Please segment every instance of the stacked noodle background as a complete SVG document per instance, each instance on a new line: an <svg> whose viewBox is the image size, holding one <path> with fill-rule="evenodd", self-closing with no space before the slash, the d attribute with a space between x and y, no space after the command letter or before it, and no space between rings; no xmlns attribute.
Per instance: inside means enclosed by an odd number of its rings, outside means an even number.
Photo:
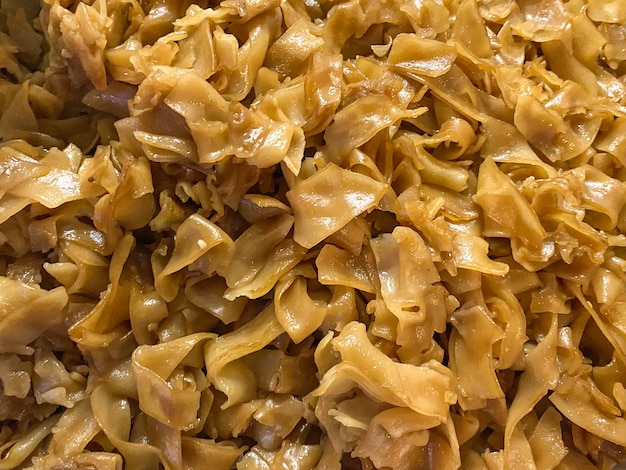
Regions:
<svg viewBox="0 0 626 470"><path fill-rule="evenodd" d="M197 469L334 469L345 468L608 469L623 458L626 441L626 236L626 106L626 2L622 0L336 0L227 0L221 3L162 0L29 1L1 0L0 5L0 407L0 469Z"/></svg>

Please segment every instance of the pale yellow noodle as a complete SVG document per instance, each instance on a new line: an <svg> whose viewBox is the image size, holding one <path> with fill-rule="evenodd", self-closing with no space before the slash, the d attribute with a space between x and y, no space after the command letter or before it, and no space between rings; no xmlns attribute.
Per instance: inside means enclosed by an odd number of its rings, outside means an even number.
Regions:
<svg viewBox="0 0 626 470"><path fill-rule="evenodd" d="M626 8L625 0L189 0L1 0L0 5L0 469L296 469L612 469L626 459Z"/></svg>

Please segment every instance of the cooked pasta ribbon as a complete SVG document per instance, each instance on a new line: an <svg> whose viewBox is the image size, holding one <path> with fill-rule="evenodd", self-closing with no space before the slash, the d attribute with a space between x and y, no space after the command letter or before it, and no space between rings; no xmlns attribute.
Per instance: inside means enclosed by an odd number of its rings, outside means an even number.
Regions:
<svg viewBox="0 0 626 470"><path fill-rule="evenodd" d="M615 469L626 464L626 2L622 0L45 0L1 0L0 5L0 469L293 470L353 469Z"/></svg>

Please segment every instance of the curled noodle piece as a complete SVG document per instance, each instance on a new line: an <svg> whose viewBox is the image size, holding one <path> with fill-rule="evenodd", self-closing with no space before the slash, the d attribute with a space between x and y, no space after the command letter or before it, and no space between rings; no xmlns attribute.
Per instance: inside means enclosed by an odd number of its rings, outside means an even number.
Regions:
<svg viewBox="0 0 626 470"><path fill-rule="evenodd" d="M285 158L290 150L294 136L297 132L295 126L289 122L275 120L259 109L250 109L237 102L228 101L209 83L191 73L182 76L165 99L165 103L173 110L184 118L196 145L199 163L208 165L224 160L233 155L259 167L265 168L278 163Z"/></svg>
<svg viewBox="0 0 626 470"><path fill-rule="evenodd" d="M529 443L532 449L537 468L555 468L569 452L564 443L562 437L561 425L562 417L558 411L553 407L549 407L543 414L529 438Z"/></svg>
<svg viewBox="0 0 626 470"><path fill-rule="evenodd" d="M0 447L0 451L3 456L0 460L0 470L12 470L19 467L24 461L51 432L53 428L60 418L59 413L48 418L32 428L28 432L21 436L14 442Z"/></svg>
<svg viewBox="0 0 626 470"><path fill-rule="evenodd" d="M65 57L73 57L79 61L80 68L70 62L70 66L77 76L80 70L91 82L96 89L102 90L106 89L107 81L104 59L104 53L107 43L106 30L110 28L113 20L107 16L106 6L100 11L95 7L81 2L74 12L64 9L59 3L55 3L51 9L50 14L58 24L63 37L63 43L65 51Z"/></svg>
<svg viewBox="0 0 626 470"><path fill-rule="evenodd" d="M310 55L323 46L324 41L311 33L310 23L301 18L288 28L278 40L274 42L268 50L265 64L271 69L278 71L281 75L292 76L300 69Z"/></svg>
<svg viewBox="0 0 626 470"><path fill-rule="evenodd" d="M393 69L400 72L407 71L419 75L431 77L436 77L444 74L448 72L456 58L456 48L436 40L420 38L413 34L400 34L394 38L388 57L388 63L392 65Z"/></svg>
<svg viewBox="0 0 626 470"><path fill-rule="evenodd" d="M440 278L429 251L423 239L416 231L406 227L396 227L391 234L383 234L371 241L371 245L376 261L382 296L390 310L398 316L402 315L403 310L409 311L416 307L424 310L425 304L426 287L437 282ZM421 315L426 315L422 310Z"/></svg>
<svg viewBox="0 0 626 470"><path fill-rule="evenodd" d="M220 336L206 345L204 354L208 377L218 390L226 394L229 399L222 405L222 409L247 401L255 397L256 391L256 380L252 372L240 359L247 355L262 349L284 331L276 317L274 303L272 302L260 313L248 323L234 331Z"/></svg>
<svg viewBox="0 0 626 470"><path fill-rule="evenodd" d="M484 143L480 150L481 156L486 159L491 158L498 163L509 163L530 165L541 171L540 175L543 177L552 177L556 176L556 172L553 167L543 162L539 157L532 149L524 137L516 127L506 122L495 119L489 119L482 123L482 131L486 138Z"/></svg>
<svg viewBox="0 0 626 470"><path fill-rule="evenodd" d="M233 466L241 454L246 450L246 446L237 446L236 444L228 442L216 442L213 440L183 436L181 440L182 450L183 464L185 468L201 468L210 462L212 469L219 470L230 470Z"/></svg>
<svg viewBox="0 0 626 470"><path fill-rule="evenodd" d="M94 197L101 194L102 190L99 185L80 180L80 175L69 166L65 167L59 165L52 159L37 160L15 148L7 146L0 148L0 200L3 204L0 213L0 223L6 221L10 216L15 214L14 210L10 210L11 205L18 204L17 211L30 204L37 202L48 208L56 208L65 203L83 198ZM67 148L60 158L72 158L71 154L77 152L82 157L79 150L73 145Z"/></svg>
<svg viewBox="0 0 626 470"><path fill-rule="evenodd" d="M354 218L362 213L373 209L383 196L387 188L385 184L355 172L341 168L333 163L330 163L307 179L298 183L286 194L294 213L294 241L306 248L311 248L343 227Z"/></svg>
<svg viewBox="0 0 626 470"><path fill-rule="evenodd" d="M317 329L323 322L328 308L325 301L319 300L315 300L308 294L307 287L306 278L294 275L288 275L276 285L275 296L276 316L281 325L295 343L300 343Z"/></svg>
<svg viewBox="0 0 626 470"><path fill-rule="evenodd" d="M219 271L226 281L228 288L224 294L224 298L231 301L239 297L245 296L251 299L256 299L268 293L280 278L298 264L305 255L305 250L290 238L286 238L293 224L294 218L291 214L281 214L258 222L253 225L237 238L234 244L234 253L228 265Z"/></svg>
<svg viewBox="0 0 626 470"><path fill-rule="evenodd" d="M98 424L112 445L123 455L126 466L132 468L143 468L153 470L159 469L159 463L165 461L161 450L149 443L147 435L141 436L143 440L136 442L131 442L131 412L129 399L117 394L105 385L101 384L95 388L90 397L91 407Z"/></svg>
<svg viewBox="0 0 626 470"><path fill-rule="evenodd" d="M624 23L626 20L626 3L622 0L590 0L587 9L587 13L590 19L596 22L617 23Z"/></svg>
<svg viewBox="0 0 626 470"><path fill-rule="evenodd" d="M0 380L3 390L4 396L12 396L20 398L25 398L28 394L31 388L31 382L33 369L33 365L28 361L22 361L17 354L0 355Z"/></svg>
<svg viewBox="0 0 626 470"><path fill-rule="evenodd" d="M175 369L179 367L196 347L200 351L206 341L213 339L216 335L209 333L199 333L156 345L144 345L135 349L132 356L132 366L137 382L137 390L140 408L148 415L176 429L184 430L193 427L196 423L198 411L200 407L201 390L194 386L189 381L181 388L168 381Z"/></svg>
<svg viewBox="0 0 626 470"><path fill-rule="evenodd" d="M556 387L558 379L557 352L558 328L557 315L553 314L552 316L550 329L541 342L532 349L526 356L527 366L520 379L517 393L509 409L505 430L505 456L510 452L513 444L512 437L515 430L520 422L548 392Z"/></svg>
<svg viewBox="0 0 626 470"><path fill-rule="evenodd" d="M449 407L456 402L456 395L453 390L453 376L450 370L437 361L430 361L420 366L416 366L395 362L370 342L363 324L356 322L351 322L343 328L339 336L331 341L333 346L341 356L342 361L328 370L323 376L317 389L312 392L312 396L337 395L346 392L356 386L375 399L397 406L404 406L422 415L436 417L443 423L447 420Z"/></svg>
<svg viewBox="0 0 626 470"><path fill-rule="evenodd" d="M234 251L233 241L226 233L214 224L198 214L193 214L184 221L178 228L176 235L174 249L171 257L165 266L155 277L155 286L159 294L167 301L171 301L176 297L179 287L172 275L193 263L202 257L207 257L207 269L210 274L218 268L227 265Z"/></svg>
<svg viewBox="0 0 626 470"><path fill-rule="evenodd" d="M478 176L478 188L473 200L482 207L485 218L483 235L496 237L519 238L523 243L532 247L539 246L546 237L546 233L537 215L528 202L524 198L511 180L499 170L493 159L488 158L481 164Z"/></svg>
<svg viewBox="0 0 626 470"><path fill-rule="evenodd" d="M14 352L20 354L24 354L28 345L43 332L50 328L60 326L63 320L63 310L68 301L68 296L64 288L60 287L50 290L41 289L38 285L27 284L0 275L0 352Z"/></svg>
<svg viewBox="0 0 626 470"><path fill-rule="evenodd" d="M318 279L321 284L328 285L348 286L365 292L374 293L376 291L372 277L374 272L374 267L371 258L365 255L355 256L347 251L330 244L326 244L322 248L316 260L316 266L318 270Z"/></svg>
<svg viewBox="0 0 626 470"><path fill-rule="evenodd" d="M379 132L389 128L400 120L408 118L417 118L428 110L424 107L411 110L400 107L396 101L385 95L368 95L354 101L337 112L332 123L325 129L324 138L328 145L326 150L329 160L334 163L341 164L351 151L370 141ZM359 126L354 126L354 122L359 122Z"/></svg>
<svg viewBox="0 0 626 470"><path fill-rule="evenodd" d="M322 451L319 445L307 445L285 440L278 450L272 451L265 450L262 446L255 446L238 462L237 466L238 470L253 470L269 468L288 468L296 470L302 470L316 468L319 461L322 455Z"/></svg>
<svg viewBox="0 0 626 470"><path fill-rule="evenodd" d="M449 349L450 359L450 367L457 379L457 386L460 404L462 409L469 410L486 406L486 400L492 400L505 397L497 378L492 354L477 354L476 345L469 342L456 329L451 332ZM494 342L498 338L491 338L483 333L478 344L491 350L490 342Z"/></svg>
<svg viewBox="0 0 626 470"><path fill-rule="evenodd" d="M601 438L622 446L626 446L626 419L607 412L599 406L592 390L590 378L576 378L572 388L567 387L562 391L557 388L554 393L550 396L550 400L561 413L578 426Z"/></svg>
<svg viewBox="0 0 626 470"><path fill-rule="evenodd" d="M56 425L53 430L53 436L50 445L50 449L52 453L61 457L66 460L79 455L94 437L101 431L91 409L90 401L87 399L80 402L70 410L65 411Z"/></svg>

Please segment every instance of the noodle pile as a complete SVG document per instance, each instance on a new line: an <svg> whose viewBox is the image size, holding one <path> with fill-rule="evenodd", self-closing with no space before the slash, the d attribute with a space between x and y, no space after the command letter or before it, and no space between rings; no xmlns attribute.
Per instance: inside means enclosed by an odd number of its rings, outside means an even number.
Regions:
<svg viewBox="0 0 626 470"><path fill-rule="evenodd" d="M352 469L609 469L626 457L626 114L626 0L198 0L0 0L0 469Z"/></svg>

